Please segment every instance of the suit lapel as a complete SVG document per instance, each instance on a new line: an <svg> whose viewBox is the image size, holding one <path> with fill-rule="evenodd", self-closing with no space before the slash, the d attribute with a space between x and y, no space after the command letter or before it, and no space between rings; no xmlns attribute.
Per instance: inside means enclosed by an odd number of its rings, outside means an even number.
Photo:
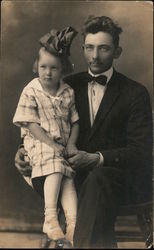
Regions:
<svg viewBox="0 0 154 250"><path fill-rule="evenodd" d="M87 82L82 80L82 83L80 91L79 99L78 104L79 102L79 106L80 116L82 117L81 119L84 126L86 132L89 132L91 128L90 121L89 111L89 107L88 90L88 84Z"/></svg>
<svg viewBox="0 0 154 250"><path fill-rule="evenodd" d="M92 126L90 134L88 139L90 139L94 134L101 122L105 119L107 115L110 111L113 105L118 97L120 93L119 87L118 80L116 76L116 72L114 72L113 75L108 83L108 85L106 91L102 100L96 116L93 126Z"/></svg>

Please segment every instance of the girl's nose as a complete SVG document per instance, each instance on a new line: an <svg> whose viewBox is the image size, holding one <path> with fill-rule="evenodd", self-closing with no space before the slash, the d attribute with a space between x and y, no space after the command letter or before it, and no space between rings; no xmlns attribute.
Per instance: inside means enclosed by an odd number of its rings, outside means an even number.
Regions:
<svg viewBox="0 0 154 250"><path fill-rule="evenodd" d="M49 75L51 75L51 69L49 68L46 69L46 74Z"/></svg>

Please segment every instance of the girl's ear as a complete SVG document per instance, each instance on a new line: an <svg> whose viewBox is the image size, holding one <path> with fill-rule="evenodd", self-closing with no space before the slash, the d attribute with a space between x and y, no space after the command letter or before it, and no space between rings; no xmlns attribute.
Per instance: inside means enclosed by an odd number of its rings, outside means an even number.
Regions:
<svg viewBox="0 0 154 250"><path fill-rule="evenodd" d="M121 47L117 47L114 54L114 58L117 59L119 58L122 52L122 48Z"/></svg>

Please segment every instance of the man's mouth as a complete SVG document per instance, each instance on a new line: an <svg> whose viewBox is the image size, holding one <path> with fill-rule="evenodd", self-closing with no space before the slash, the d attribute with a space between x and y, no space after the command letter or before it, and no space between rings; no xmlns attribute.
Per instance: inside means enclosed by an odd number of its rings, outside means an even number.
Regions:
<svg viewBox="0 0 154 250"><path fill-rule="evenodd" d="M90 65L95 66L99 66L103 63L95 62L91 62Z"/></svg>

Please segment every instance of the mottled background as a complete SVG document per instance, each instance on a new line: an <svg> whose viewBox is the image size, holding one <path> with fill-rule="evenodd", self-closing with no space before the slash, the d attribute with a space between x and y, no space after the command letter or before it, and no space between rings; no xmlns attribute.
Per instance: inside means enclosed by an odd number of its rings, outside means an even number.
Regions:
<svg viewBox="0 0 154 250"><path fill-rule="evenodd" d="M17 147L20 142L20 136L19 129L12 125L12 119L21 91L28 81L33 78L32 67L34 61L39 47L38 39L52 28L61 29L70 25L80 31L83 23L88 15L106 15L112 18L122 26L123 30L120 43L123 49L123 52L120 59L115 62L115 68L119 71L123 73L146 86L152 98L153 40L153 22L152 3L149 1L144 2L136 1L43 1L34 1L3 1L1 6L2 12L2 17L1 36L2 42L1 47L2 65L2 80L0 84L1 95L0 100L0 132L1 139L0 162L1 166L0 177L0 227L12 227L22 229L26 225L39 223L43 217L43 205L41 200L36 194L24 181L14 166L14 158ZM80 33L73 42L71 57L72 61L75 65L75 72L86 69L81 48L82 40Z"/></svg>

